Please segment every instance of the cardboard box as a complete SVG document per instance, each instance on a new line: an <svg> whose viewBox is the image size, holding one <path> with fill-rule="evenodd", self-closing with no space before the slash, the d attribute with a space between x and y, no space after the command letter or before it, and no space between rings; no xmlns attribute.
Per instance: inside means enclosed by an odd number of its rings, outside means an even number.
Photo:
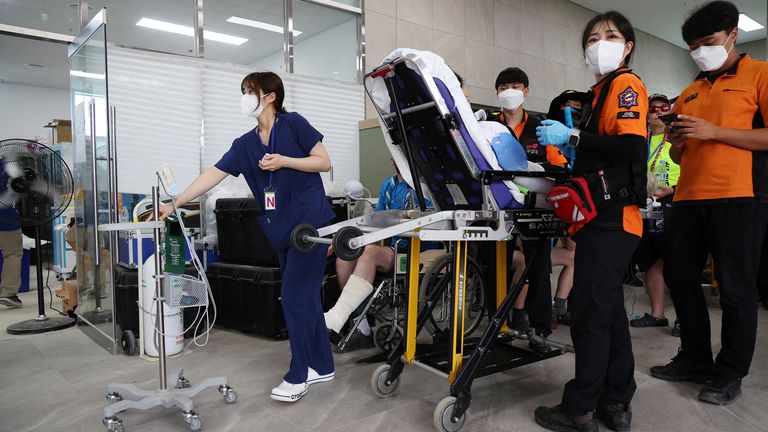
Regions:
<svg viewBox="0 0 768 432"><path fill-rule="evenodd" d="M62 281L61 287L59 290L55 291L55 295L61 299L62 299L62 311L67 312L75 310L78 304L77 287L76 281Z"/></svg>

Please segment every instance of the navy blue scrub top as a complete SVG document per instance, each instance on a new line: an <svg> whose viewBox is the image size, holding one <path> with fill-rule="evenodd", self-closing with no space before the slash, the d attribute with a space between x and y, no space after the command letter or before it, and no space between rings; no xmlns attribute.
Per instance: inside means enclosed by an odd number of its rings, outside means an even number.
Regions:
<svg viewBox="0 0 768 432"><path fill-rule="evenodd" d="M255 128L235 140L231 147L215 165L216 168L236 177L242 174L263 211L258 220L273 249L280 251L288 249L292 228L301 223L309 223L317 227L324 226L334 218L334 214L327 200L321 178L319 173L310 173L287 168L283 168L272 172L271 184L276 194L276 210L264 211L264 191L268 184L270 172L260 169L258 163L269 152L295 158L307 157L314 146L323 139L323 135L310 125L308 121L298 113L281 114L277 113L271 134L270 141L274 140L274 151L263 144Z"/></svg>

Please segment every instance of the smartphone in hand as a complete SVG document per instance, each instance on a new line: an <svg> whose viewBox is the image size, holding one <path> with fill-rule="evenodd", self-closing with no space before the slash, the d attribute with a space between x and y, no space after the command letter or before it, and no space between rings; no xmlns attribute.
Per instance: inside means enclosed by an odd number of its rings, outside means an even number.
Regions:
<svg viewBox="0 0 768 432"><path fill-rule="evenodd" d="M660 120L668 126L669 126L671 122L675 121L678 119L678 115L674 113L672 113L668 114L662 115L658 117L659 119Z"/></svg>

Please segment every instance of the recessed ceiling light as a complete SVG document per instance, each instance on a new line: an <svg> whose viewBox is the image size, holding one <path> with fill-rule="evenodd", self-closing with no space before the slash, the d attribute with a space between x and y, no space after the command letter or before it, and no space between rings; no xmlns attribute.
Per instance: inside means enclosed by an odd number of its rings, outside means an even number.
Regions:
<svg viewBox="0 0 768 432"><path fill-rule="evenodd" d="M44 66L39 64L33 63L28 63L24 65L28 68L32 68L35 69L44 68Z"/></svg>
<svg viewBox="0 0 768 432"><path fill-rule="evenodd" d="M748 32L764 28L764 26L759 23L746 15L742 13L738 15L739 17L738 27L742 29L743 31Z"/></svg>
<svg viewBox="0 0 768 432"><path fill-rule="evenodd" d="M105 80L105 74L99 74L76 70L71 70L70 73L71 76L75 76L84 78Z"/></svg>
<svg viewBox="0 0 768 432"><path fill-rule="evenodd" d="M194 31L193 27L185 26L148 18L143 18L135 25L142 27L174 33L194 37ZM235 45L241 45L249 40L248 39L210 31L204 29L204 39L214 41Z"/></svg>
<svg viewBox="0 0 768 432"><path fill-rule="evenodd" d="M227 22L247 26L270 31L282 34L283 32L283 27L262 22L248 19L240 17L232 16L225 21ZM298 36L303 33L297 30L293 30L293 36Z"/></svg>

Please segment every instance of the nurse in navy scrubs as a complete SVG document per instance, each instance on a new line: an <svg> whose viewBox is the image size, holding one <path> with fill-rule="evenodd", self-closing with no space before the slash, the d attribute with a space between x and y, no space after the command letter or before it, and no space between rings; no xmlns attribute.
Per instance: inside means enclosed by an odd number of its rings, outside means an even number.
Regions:
<svg viewBox="0 0 768 432"><path fill-rule="evenodd" d="M271 399L293 403L307 393L309 384L332 380L334 376L334 364L320 300L320 287L323 277L327 246L319 244L310 253L302 253L294 249L290 242L290 233L295 226L302 223L310 223L319 228L329 223L335 215L328 204L319 172L327 172L332 165L322 141L323 137L304 117L294 112L287 112L282 106L285 95L282 80L273 72L258 72L247 75L242 82L241 108L244 114L257 120L256 127L235 140L231 147L215 165L199 175L176 200L176 206L181 205L207 192L229 175L238 176L242 174L264 212L258 220L273 249L278 252L282 277L281 301L288 330L292 357L290 367L282 382L271 391ZM174 212L170 204L161 208L163 218Z"/></svg>

